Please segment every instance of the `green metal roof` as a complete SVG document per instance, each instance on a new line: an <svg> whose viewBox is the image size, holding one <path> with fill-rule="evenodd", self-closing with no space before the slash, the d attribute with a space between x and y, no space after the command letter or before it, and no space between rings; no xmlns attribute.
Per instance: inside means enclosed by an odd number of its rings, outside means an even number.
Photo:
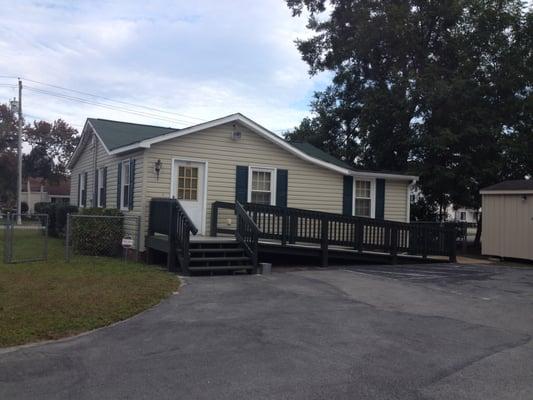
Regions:
<svg viewBox="0 0 533 400"><path fill-rule="evenodd" d="M378 173L400 175L409 176L411 175L395 171L377 170L370 170L358 168L354 167L343 161L338 159L330 154L322 150L307 142L292 142L291 145L301 151L312 157L329 163L337 166L351 170L357 172Z"/></svg>
<svg viewBox="0 0 533 400"><path fill-rule="evenodd" d="M180 130L176 128L147 125L116 121L104 119L89 118L88 120L94 128L101 139L109 151L162 135Z"/></svg>
<svg viewBox="0 0 533 400"><path fill-rule="evenodd" d="M93 118L88 118L88 120L95 130L109 151L110 151L173 132L181 131L180 129L169 127L163 127L110 120ZM384 173L389 173L397 175L405 175L397 172L387 171L373 171L356 168L307 142L298 142L290 143L286 142L290 145L309 156L336 166L357 172Z"/></svg>
<svg viewBox="0 0 533 400"><path fill-rule="evenodd" d="M291 142L290 144L294 147L310 156L335 165L340 167L349 169L353 170L354 168L348 164L340 160L328 153L322 150L307 142Z"/></svg>

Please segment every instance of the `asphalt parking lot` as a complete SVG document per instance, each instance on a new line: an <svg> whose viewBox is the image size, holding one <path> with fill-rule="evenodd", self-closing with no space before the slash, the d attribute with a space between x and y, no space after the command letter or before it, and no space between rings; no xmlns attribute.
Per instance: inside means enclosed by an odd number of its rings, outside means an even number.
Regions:
<svg viewBox="0 0 533 400"><path fill-rule="evenodd" d="M354 399L533 399L533 269L492 266L454 266L445 264L420 266L366 266L319 269L284 270L263 276L228 276L187 278L180 292L156 307L129 320L91 333L53 343L0 351L0 399Z"/></svg>

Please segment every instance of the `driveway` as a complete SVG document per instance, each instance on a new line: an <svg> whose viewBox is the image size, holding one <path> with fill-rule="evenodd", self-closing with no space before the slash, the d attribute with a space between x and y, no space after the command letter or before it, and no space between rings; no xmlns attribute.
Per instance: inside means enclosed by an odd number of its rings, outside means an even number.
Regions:
<svg viewBox="0 0 533 400"><path fill-rule="evenodd" d="M323 270L286 270L266 276L237 276L189 278L180 292L153 309L123 323L64 341L0 352L0 399L320 399L514 399L533 399L533 269L515 269L494 266L353 267Z"/></svg>

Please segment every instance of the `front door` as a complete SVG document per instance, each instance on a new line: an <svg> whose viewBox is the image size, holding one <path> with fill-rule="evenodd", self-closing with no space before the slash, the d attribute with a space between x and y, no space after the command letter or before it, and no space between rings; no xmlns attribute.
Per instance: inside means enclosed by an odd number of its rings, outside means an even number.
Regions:
<svg viewBox="0 0 533 400"><path fill-rule="evenodd" d="M199 234L204 234L205 206L204 198L205 168L205 164L200 162L175 160L173 175L174 176L173 189L173 196L177 198L195 225L198 230Z"/></svg>

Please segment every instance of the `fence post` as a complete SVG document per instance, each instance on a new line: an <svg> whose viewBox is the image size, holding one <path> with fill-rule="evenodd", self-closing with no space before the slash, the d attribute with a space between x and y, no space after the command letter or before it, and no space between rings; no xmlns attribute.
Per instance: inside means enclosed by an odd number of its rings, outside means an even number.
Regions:
<svg viewBox="0 0 533 400"><path fill-rule="evenodd" d="M355 238L354 249L359 251L361 253L363 250L364 229L364 224L359 222L356 222L355 227Z"/></svg>
<svg viewBox="0 0 533 400"><path fill-rule="evenodd" d="M451 229L449 233L449 260L452 264L457 262L456 251L456 233L455 229Z"/></svg>
<svg viewBox="0 0 533 400"><path fill-rule="evenodd" d="M216 201L212 203L211 210L210 232L210 236L215 237L217 236L218 220L218 216L219 210L217 202Z"/></svg>
<svg viewBox="0 0 533 400"><path fill-rule="evenodd" d="M294 212L290 215L289 220L289 242L290 244L294 244L296 240L298 227L298 215Z"/></svg>
<svg viewBox="0 0 533 400"><path fill-rule="evenodd" d="M284 208L282 212L282 222L281 243L283 247L287 244L288 228L288 220L289 220L288 216L288 212L287 208Z"/></svg>
<svg viewBox="0 0 533 400"><path fill-rule="evenodd" d="M170 211L169 216L170 214L168 237L168 246L169 246L167 258L167 266L170 271L175 272L177 271L176 260L177 256L176 251L177 242L176 244L177 216L177 208L175 202L169 202Z"/></svg>
<svg viewBox="0 0 533 400"><path fill-rule="evenodd" d="M44 234L44 260L47 261L48 251L48 235L49 219L49 215L46 215L45 219Z"/></svg>
<svg viewBox="0 0 533 400"><path fill-rule="evenodd" d="M4 263L9 263L10 259L9 250L10 252L10 237L9 239L10 231L10 213L6 213L6 222L4 230Z"/></svg>
<svg viewBox="0 0 533 400"><path fill-rule="evenodd" d="M327 267L328 265L328 220L324 217L321 222L321 246L322 260L322 264L321 262L322 267Z"/></svg>
<svg viewBox="0 0 533 400"><path fill-rule="evenodd" d="M398 241L398 230L396 225L393 225L390 229L390 252L392 264L396 264L397 262Z"/></svg>
<svg viewBox="0 0 533 400"><path fill-rule="evenodd" d="M141 217L140 215L136 217L137 223L136 229L137 243L135 257L137 262L139 261L139 257L141 240Z"/></svg>
<svg viewBox="0 0 533 400"><path fill-rule="evenodd" d="M67 212L67 222L66 231L65 250L65 258L66 262L70 262L70 246L69 248L71 237L70 239L71 233L71 214Z"/></svg>

